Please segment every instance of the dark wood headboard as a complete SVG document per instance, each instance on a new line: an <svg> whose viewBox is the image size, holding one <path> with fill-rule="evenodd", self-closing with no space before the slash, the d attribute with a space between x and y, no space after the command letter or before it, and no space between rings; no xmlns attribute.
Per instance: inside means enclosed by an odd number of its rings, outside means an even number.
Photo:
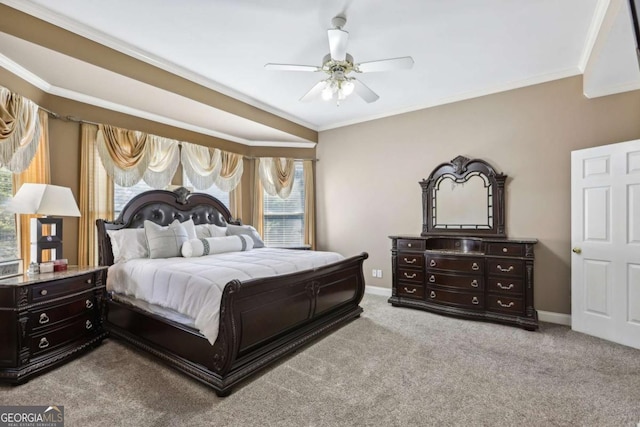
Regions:
<svg viewBox="0 0 640 427"><path fill-rule="evenodd" d="M131 199L123 209L118 218L113 221L98 219L96 223L98 235L99 265L108 266L114 263L110 238L106 231L128 228L142 228L146 219L165 227L176 219L182 222L191 218L196 225L206 223L224 226L228 223L239 224L239 221L233 219L229 210L224 204L214 197L203 193L191 193L183 186L174 191L160 190L153 190L142 193Z"/></svg>

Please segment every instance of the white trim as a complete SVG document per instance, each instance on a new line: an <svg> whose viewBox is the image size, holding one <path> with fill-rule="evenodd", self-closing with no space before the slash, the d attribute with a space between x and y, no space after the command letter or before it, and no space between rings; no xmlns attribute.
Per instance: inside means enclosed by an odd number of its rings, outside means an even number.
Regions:
<svg viewBox="0 0 640 427"><path fill-rule="evenodd" d="M176 75L257 108L313 130L318 131L316 126L301 119L248 96L199 74L136 47L124 41L111 36L51 10L41 5L22 0L2 0L1 2L11 7L100 44L158 68Z"/></svg>
<svg viewBox="0 0 640 427"><path fill-rule="evenodd" d="M391 288L385 288L374 286L366 285L365 288L365 293L369 294L382 296L389 297L392 295Z"/></svg>
<svg viewBox="0 0 640 427"><path fill-rule="evenodd" d="M599 34L601 30L608 8L612 0L599 0L597 5L589 28L587 34L581 57L579 61L578 66L581 72L584 73L592 53Z"/></svg>
<svg viewBox="0 0 640 427"><path fill-rule="evenodd" d="M590 99L600 97L612 95L636 90L640 90L640 81L636 81L629 83L623 84L607 88L599 88L595 90L583 91L584 96Z"/></svg>
<svg viewBox="0 0 640 427"><path fill-rule="evenodd" d="M571 326L571 315L562 313L551 312L538 310L538 317L539 321L563 325L567 326Z"/></svg>
<svg viewBox="0 0 640 427"><path fill-rule="evenodd" d="M160 115L102 99L67 89L52 85L44 80L0 53L0 66L42 90L50 94L103 108L138 117L207 135L227 140L248 146L290 148L312 148L317 144L313 142L261 141L253 141L187 123Z"/></svg>
<svg viewBox="0 0 640 427"><path fill-rule="evenodd" d="M582 74L582 71L575 67L556 72L530 78L523 80L497 85L493 87L457 95L432 101L426 103L378 114L319 127L319 132L383 118L411 112L419 110L443 105L508 91L570 77Z"/></svg>

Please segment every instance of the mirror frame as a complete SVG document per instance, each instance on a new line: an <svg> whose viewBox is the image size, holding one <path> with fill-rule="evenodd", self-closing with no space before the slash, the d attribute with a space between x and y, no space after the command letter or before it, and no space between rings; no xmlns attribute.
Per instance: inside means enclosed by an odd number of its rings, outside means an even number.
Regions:
<svg viewBox="0 0 640 427"><path fill-rule="evenodd" d="M490 164L480 159L472 159L462 156L458 156L449 162L440 164L432 171L428 178L419 182L422 188L423 220L422 236L437 235L493 236L498 237L506 237L505 224L505 183L507 176L496 172ZM492 227L486 229L450 228L437 227L432 224L433 200L431 196L434 187L442 175L452 175L456 181L466 181L469 174L479 173L484 175L493 187L492 196L492 210L493 222Z"/></svg>

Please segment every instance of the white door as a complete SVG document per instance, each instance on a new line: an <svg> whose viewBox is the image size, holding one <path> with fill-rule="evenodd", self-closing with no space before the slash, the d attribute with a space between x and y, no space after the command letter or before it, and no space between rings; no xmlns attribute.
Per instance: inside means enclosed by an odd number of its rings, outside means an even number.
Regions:
<svg viewBox="0 0 640 427"><path fill-rule="evenodd" d="M572 328L577 331L640 349L640 140L627 142L581 150L572 152L572 264Z"/></svg>

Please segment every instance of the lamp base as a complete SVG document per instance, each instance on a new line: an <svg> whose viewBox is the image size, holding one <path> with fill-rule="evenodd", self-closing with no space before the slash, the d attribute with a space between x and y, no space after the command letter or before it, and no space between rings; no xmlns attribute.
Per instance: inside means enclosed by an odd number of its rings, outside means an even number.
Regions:
<svg viewBox="0 0 640 427"><path fill-rule="evenodd" d="M38 218L32 218L30 226L31 232L31 249L30 260L39 264L44 261L51 261L62 258L62 218L56 217L42 217Z"/></svg>

